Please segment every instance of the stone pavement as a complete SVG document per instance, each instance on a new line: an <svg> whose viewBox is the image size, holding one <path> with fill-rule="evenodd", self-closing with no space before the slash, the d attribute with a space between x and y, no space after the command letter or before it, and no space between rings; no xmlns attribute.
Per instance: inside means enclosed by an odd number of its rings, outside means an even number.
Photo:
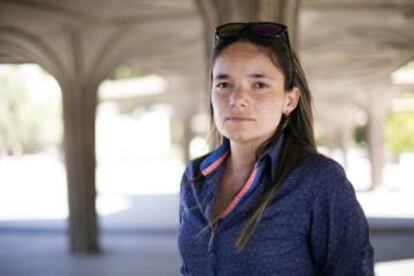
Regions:
<svg viewBox="0 0 414 276"><path fill-rule="evenodd" d="M92 256L78 255L74 256L68 253L66 233L66 224L64 220L22 221L0 221L0 276L7 276L110 276L157 276L178 275L180 260L176 244L177 205L178 201L177 195L159 195L155 196L136 196L130 199L130 208L118 213L100 217L102 254ZM376 251L376 276L414 276L414 218L396 219L374 217L369 219L372 233L372 242Z"/></svg>
<svg viewBox="0 0 414 276"><path fill-rule="evenodd" d="M65 233L0 233L0 275L5 276L119 276L137 276L178 275L179 263L179 257L176 249L174 236L169 234L158 234L154 235L146 234L137 235L133 234L103 234L101 241L103 249L101 254L92 256L70 255L67 250Z"/></svg>

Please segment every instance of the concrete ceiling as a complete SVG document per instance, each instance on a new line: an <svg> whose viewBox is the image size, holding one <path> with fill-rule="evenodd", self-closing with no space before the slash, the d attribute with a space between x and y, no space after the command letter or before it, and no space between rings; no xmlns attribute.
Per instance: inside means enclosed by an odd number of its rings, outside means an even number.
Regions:
<svg viewBox="0 0 414 276"><path fill-rule="evenodd" d="M2 45L1 30L21 29L36 35L55 51L66 51L64 32L70 26L76 25L82 32L85 64L86 70L95 62L97 52L105 52L105 45L110 45L110 40L117 40L117 34L122 33L127 34L112 44L115 49L107 51L109 56L119 57L118 64L126 64L168 77L181 78L183 82L177 82L175 90L179 90L180 83L185 83L188 93L205 89L205 53L201 19L193 0L167 0L149 1L117 0L60 1L46 0L0 0L0 63L19 62L30 62L27 56L8 53ZM414 1L356 0L303 0L299 16L298 50L313 91L317 99L355 98L360 102L370 103L371 94L378 90L399 90L390 80L390 73L414 58ZM66 54L62 64L69 64L70 55Z"/></svg>
<svg viewBox="0 0 414 276"><path fill-rule="evenodd" d="M121 64L125 63L142 68L147 71L173 72L174 70L192 72L191 66L201 67L196 61L202 61L204 56L201 34L201 21L193 4L193 0L159 1L130 1L126 0L116 1L107 0L103 1L76 1L26 0L1 0L0 5L0 28L23 30L35 35L47 44L54 45L59 45L59 50L63 56L66 49L64 42L64 36L72 25L80 28L83 33L84 53L82 58L87 59L94 56L87 51L98 52L108 41L108 37L112 35L114 51L129 51L118 60ZM13 61L20 62L31 62L22 57L14 57L7 53L0 46L0 63L8 63ZM194 64L185 62L179 63L180 60L186 61L193 60Z"/></svg>
<svg viewBox="0 0 414 276"><path fill-rule="evenodd" d="M370 89L380 86L393 86L390 79L390 73L414 58L414 1L383 1L379 0L345 1L308 0L303 3L300 19L300 51L306 71L316 93L326 94L335 93L351 93L355 91L359 94L361 89Z"/></svg>

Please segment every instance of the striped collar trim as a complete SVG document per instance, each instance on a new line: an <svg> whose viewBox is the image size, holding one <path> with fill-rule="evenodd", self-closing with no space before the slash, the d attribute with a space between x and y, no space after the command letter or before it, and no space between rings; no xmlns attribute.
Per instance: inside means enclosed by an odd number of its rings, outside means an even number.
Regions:
<svg viewBox="0 0 414 276"><path fill-rule="evenodd" d="M256 164L246 183L233 199L223 212L221 213L220 218L221 219L225 217L232 211L236 208L236 207L244 197L251 193L257 184L262 172L259 168L257 164Z"/></svg>
<svg viewBox="0 0 414 276"><path fill-rule="evenodd" d="M221 213L219 218L221 219L225 217L231 213L238 205L243 199L248 197L255 189L263 175L263 171L265 166L264 162L262 162L265 157L270 157L271 162L272 178L273 180L273 171L275 171L278 165L279 161L279 157L283 143L284 137L283 133L277 140L259 159L256 163L254 168L251 173L247 181L242 188L234 197L228 206ZM223 144L204 159L204 160L200 165L200 169L203 175L206 176L210 174L222 164L226 158L230 153L230 144L229 140L225 138Z"/></svg>
<svg viewBox="0 0 414 276"><path fill-rule="evenodd" d="M230 153L230 144L228 139L224 139L224 140L223 144L209 155L201 162L200 166L200 170L204 176L206 176L213 172L216 169L223 163L226 158Z"/></svg>

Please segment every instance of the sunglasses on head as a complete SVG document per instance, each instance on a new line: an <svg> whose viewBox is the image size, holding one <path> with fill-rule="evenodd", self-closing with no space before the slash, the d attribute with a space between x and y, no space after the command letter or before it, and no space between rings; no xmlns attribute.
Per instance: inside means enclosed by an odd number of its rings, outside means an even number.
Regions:
<svg viewBox="0 0 414 276"><path fill-rule="evenodd" d="M287 44L290 60L293 61L292 57L291 48L288 35L287 28L285 25L273 22L250 22L246 23L240 22L232 22L234 23L229 23L219 26L215 29L215 43L222 39L228 39L235 38L243 36L251 36L260 39L280 39Z"/></svg>

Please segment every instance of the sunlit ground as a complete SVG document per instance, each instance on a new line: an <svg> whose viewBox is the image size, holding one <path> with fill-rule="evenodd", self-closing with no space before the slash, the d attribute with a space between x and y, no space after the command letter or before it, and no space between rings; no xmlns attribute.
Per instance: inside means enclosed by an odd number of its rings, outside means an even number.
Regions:
<svg viewBox="0 0 414 276"><path fill-rule="evenodd" d="M0 187L0 220L51 219L57 219L66 218L68 214L66 178L64 164L54 156L45 154L21 157L12 157L0 159L0 170L1 174ZM116 162L99 165L97 169L97 189L98 193L97 202L97 210L100 215L109 215L128 208L128 196L133 195L158 194L173 194L178 192L179 183L183 166L179 160L169 159L162 160L147 160L124 162Z"/></svg>
<svg viewBox="0 0 414 276"><path fill-rule="evenodd" d="M386 262L383 262L375 264L375 270L376 276L412 276L414 273L414 259L409 259L405 260L402 260Z"/></svg>
<svg viewBox="0 0 414 276"><path fill-rule="evenodd" d="M66 218L68 213L66 178L64 165L54 152L34 155L28 155L21 157L9 157L0 159L0 207L0 220L45 219L51 219ZM123 161L108 161L97 165L97 208L100 215L112 214L128 208L128 196L135 195L168 194L178 193L180 180L185 165L180 160L168 157L161 159L150 159ZM368 217L385 217L414 218L414 205L411 201L414 197L414 185L411 184L413 173L410 168L414 168L413 157L407 155L405 160L399 164L387 164L384 175L384 182L383 186L371 192L362 191L366 188L364 180L368 176L364 174L358 179L355 170L370 171L366 160L358 160L358 154L350 154L349 163L355 166L349 166L349 176L357 191L357 195Z"/></svg>

